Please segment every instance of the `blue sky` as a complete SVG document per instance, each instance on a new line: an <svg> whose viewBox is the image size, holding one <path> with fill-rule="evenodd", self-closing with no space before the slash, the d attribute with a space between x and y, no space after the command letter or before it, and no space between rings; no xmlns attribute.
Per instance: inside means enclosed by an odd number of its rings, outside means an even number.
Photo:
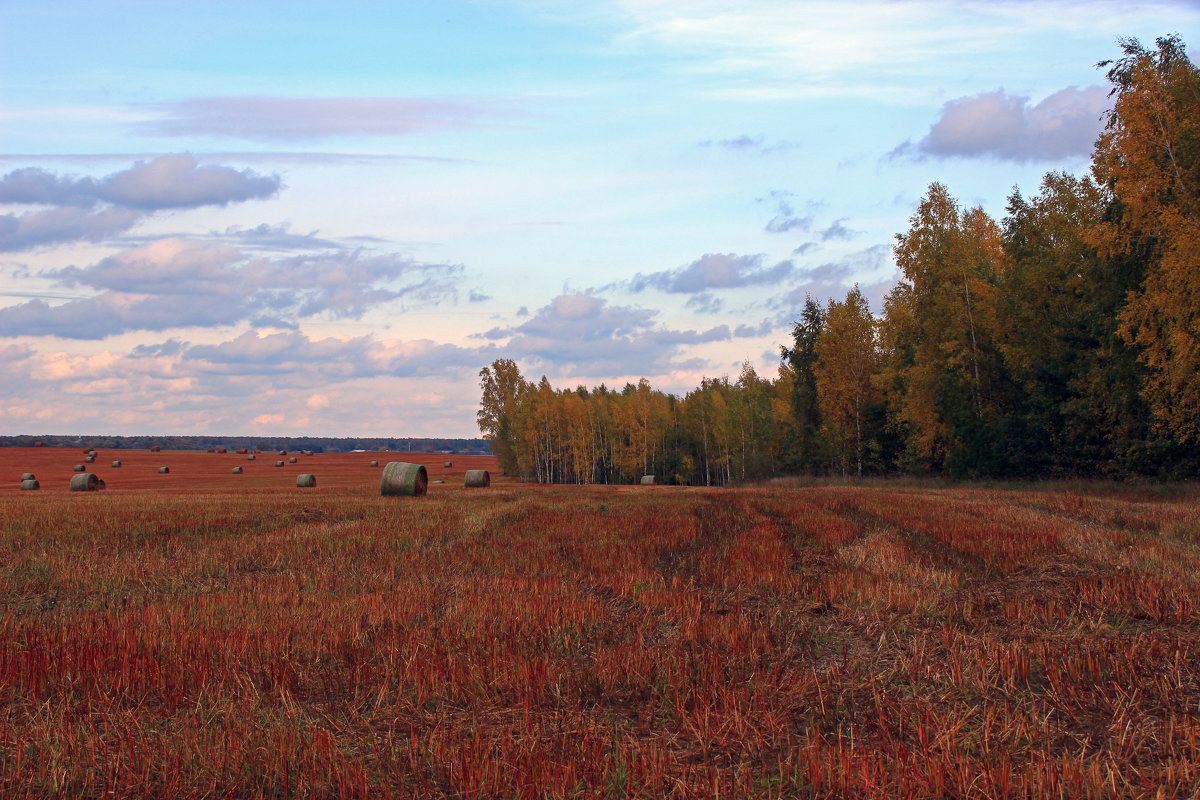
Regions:
<svg viewBox="0 0 1200 800"><path fill-rule="evenodd" d="M199 433L474 436L479 368L503 356L560 387L649 378L656 387L684 393L705 376L736 375L743 360L770 376L804 297L841 297L858 282L877 313L896 275L890 247L932 180L999 217L1013 185L1032 195L1047 170L1083 171L1109 97L1099 61L1119 55L1118 37L1195 36L1200 14L1195 2L775 2L771 0L325 3L0 2L0 433Z"/></svg>

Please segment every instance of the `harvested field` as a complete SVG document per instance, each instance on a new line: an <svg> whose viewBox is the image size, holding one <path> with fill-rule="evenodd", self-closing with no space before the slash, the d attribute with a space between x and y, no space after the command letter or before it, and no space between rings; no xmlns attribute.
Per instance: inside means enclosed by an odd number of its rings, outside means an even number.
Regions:
<svg viewBox="0 0 1200 800"><path fill-rule="evenodd" d="M710 490L667 487L539 487L497 480L490 489L464 491L461 474L420 498L379 497L379 474L358 454L306 458L322 483L303 492L268 464L231 481L235 457L126 454L107 492L71 495L64 490L72 458L55 465L26 453L11 463L36 471L46 490L22 494L12 480L0 496L0 789L2 797L839 797L1189 797L1200 782L1200 511L1195 493L1036 491L837 487ZM214 459L210 481L187 477L204 459ZM425 464L437 476L443 456L402 455ZM151 465L165 462L173 472L157 477ZM145 472L146 487L121 486Z"/></svg>

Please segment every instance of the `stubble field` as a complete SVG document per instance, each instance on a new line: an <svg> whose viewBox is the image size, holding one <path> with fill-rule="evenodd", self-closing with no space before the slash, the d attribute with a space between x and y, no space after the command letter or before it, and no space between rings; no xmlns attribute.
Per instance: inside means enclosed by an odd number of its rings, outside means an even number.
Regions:
<svg viewBox="0 0 1200 800"><path fill-rule="evenodd" d="M0 797L85 797L1192 797L1200 790L1200 511L1193 488L1166 493L1069 488L1019 491L871 486L713 490L664 487L541 487L498 481L490 489L464 490L461 470L490 464L486 458L321 453L277 469L275 454L261 454L243 476L229 474L245 455L101 451L106 492L68 493L65 487L82 453L44 449L0 449ZM374 459L426 462L436 484L425 498L380 498ZM18 478L36 472L43 490L20 493ZM318 489L295 489L297 472L315 472Z"/></svg>

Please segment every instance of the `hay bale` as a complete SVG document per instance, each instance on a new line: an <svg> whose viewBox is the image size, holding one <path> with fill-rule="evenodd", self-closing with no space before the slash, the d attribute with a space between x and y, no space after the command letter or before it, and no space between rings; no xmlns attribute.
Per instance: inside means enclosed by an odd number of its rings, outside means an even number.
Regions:
<svg viewBox="0 0 1200 800"><path fill-rule="evenodd" d="M377 460L373 460L369 463L371 467L377 467L379 466L379 462Z"/></svg>
<svg viewBox="0 0 1200 800"><path fill-rule="evenodd" d="M73 469L74 472L81 473L86 471L85 465L81 464L76 464Z"/></svg>
<svg viewBox="0 0 1200 800"><path fill-rule="evenodd" d="M223 447L221 447L216 450L217 454L223 454L227 453L227 448Z"/></svg>
<svg viewBox="0 0 1200 800"><path fill-rule="evenodd" d="M297 463L297 457L293 456L288 458L288 463L294 464Z"/></svg>
<svg viewBox="0 0 1200 800"><path fill-rule="evenodd" d="M161 451L161 447L157 445L155 445L150 448L150 452L159 452Z"/></svg>
<svg viewBox="0 0 1200 800"><path fill-rule="evenodd" d="M95 455L89 455L85 457L85 462L88 463L94 463L95 459Z"/></svg>
<svg viewBox="0 0 1200 800"><path fill-rule="evenodd" d="M304 473L297 476L296 484L298 488L316 488L316 479L314 474L310 473Z"/></svg>
<svg viewBox="0 0 1200 800"><path fill-rule="evenodd" d="M281 460L277 460L274 466L277 467L283 467L285 462Z"/></svg>
<svg viewBox="0 0 1200 800"><path fill-rule="evenodd" d="M97 482L97 490L106 490L106 483L104 479L100 478Z"/></svg>
<svg viewBox="0 0 1200 800"><path fill-rule="evenodd" d="M75 475L71 478L69 486L69 491L94 491L99 489L101 481L95 473L84 473Z"/></svg>
<svg viewBox="0 0 1200 800"><path fill-rule="evenodd" d="M111 464L112 469L113 468L119 468L123 465L122 464L120 460L114 460Z"/></svg>
<svg viewBox="0 0 1200 800"><path fill-rule="evenodd" d="M256 457L254 454L250 454L248 455L247 456L247 460L252 461L256 459Z"/></svg>
<svg viewBox="0 0 1200 800"><path fill-rule="evenodd" d="M447 461L443 464L444 468L450 468L454 465L451 461Z"/></svg>
<svg viewBox="0 0 1200 800"><path fill-rule="evenodd" d="M488 470L482 469L472 469L466 471L464 479L464 486L470 488L481 488L490 486L490 474Z"/></svg>
<svg viewBox="0 0 1200 800"><path fill-rule="evenodd" d="M21 481L32 480L36 480L36 475L33 473L26 472L28 473L23 473L21 477Z"/></svg>
<svg viewBox="0 0 1200 800"><path fill-rule="evenodd" d="M161 474L168 474L170 471L169 467L165 466L163 466L158 468L158 473Z"/></svg>
<svg viewBox="0 0 1200 800"><path fill-rule="evenodd" d="M442 479L438 479L430 482L430 483L435 484L444 484L446 480Z"/></svg>
<svg viewBox="0 0 1200 800"><path fill-rule="evenodd" d="M287 449L283 449L278 451L278 455L287 455L288 453Z"/></svg>
<svg viewBox="0 0 1200 800"><path fill-rule="evenodd" d="M643 475L640 480L640 485L656 485L656 475Z"/></svg>
<svg viewBox="0 0 1200 800"><path fill-rule="evenodd" d="M386 496L422 496L427 493L428 479L427 470L423 465L406 462L389 462L384 468L381 480L381 495Z"/></svg>
<svg viewBox="0 0 1200 800"><path fill-rule="evenodd" d="M232 474L241 474L243 473L243 469L241 466L237 466L232 469Z"/></svg>
<svg viewBox="0 0 1200 800"><path fill-rule="evenodd" d="M45 446L44 442L38 441L36 442L32 445L36 448L46 447Z"/></svg>
<svg viewBox="0 0 1200 800"><path fill-rule="evenodd" d="M24 491L39 490L40 488L40 483L35 479L26 479L21 481L20 489Z"/></svg>

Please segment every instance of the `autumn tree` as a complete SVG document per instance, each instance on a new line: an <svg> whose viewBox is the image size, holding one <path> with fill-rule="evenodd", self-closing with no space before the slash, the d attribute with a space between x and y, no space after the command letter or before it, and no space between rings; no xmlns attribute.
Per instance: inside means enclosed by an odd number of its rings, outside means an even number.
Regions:
<svg viewBox="0 0 1200 800"><path fill-rule="evenodd" d="M846 474L851 457L859 478L863 473L864 454L869 434L867 413L869 405L875 402L878 391L873 384L879 361L875 320L864 297L856 285L842 302L831 300L825 313L825 325L816 347L816 387L823 423L838 456L842 473Z"/></svg>
<svg viewBox="0 0 1200 800"><path fill-rule="evenodd" d="M886 299L882 339L887 357L878 385L887 394L894 422L902 426L908 442L909 460L913 466L939 469L947 465L947 458L972 457L987 445L987 437L979 435L994 412L998 359L990 338L1001 244L1000 229L980 208L962 211L943 185L934 182L913 216L909 232L898 235L894 253L903 277Z"/></svg>
<svg viewBox="0 0 1200 800"><path fill-rule="evenodd" d="M1127 341L1139 347L1148 372L1143 392L1163 430L1185 442L1200 443L1200 185L1200 73L1186 55L1183 43L1176 35L1156 39L1157 49L1147 49L1134 39L1122 40L1123 57L1109 65L1108 76L1113 85L1114 104L1096 148L1093 168L1097 181L1111 190L1116 202L1116 215L1099 230L1098 241L1107 256L1144 250L1148 258L1145 278L1121 313L1120 331Z"/></svg>

